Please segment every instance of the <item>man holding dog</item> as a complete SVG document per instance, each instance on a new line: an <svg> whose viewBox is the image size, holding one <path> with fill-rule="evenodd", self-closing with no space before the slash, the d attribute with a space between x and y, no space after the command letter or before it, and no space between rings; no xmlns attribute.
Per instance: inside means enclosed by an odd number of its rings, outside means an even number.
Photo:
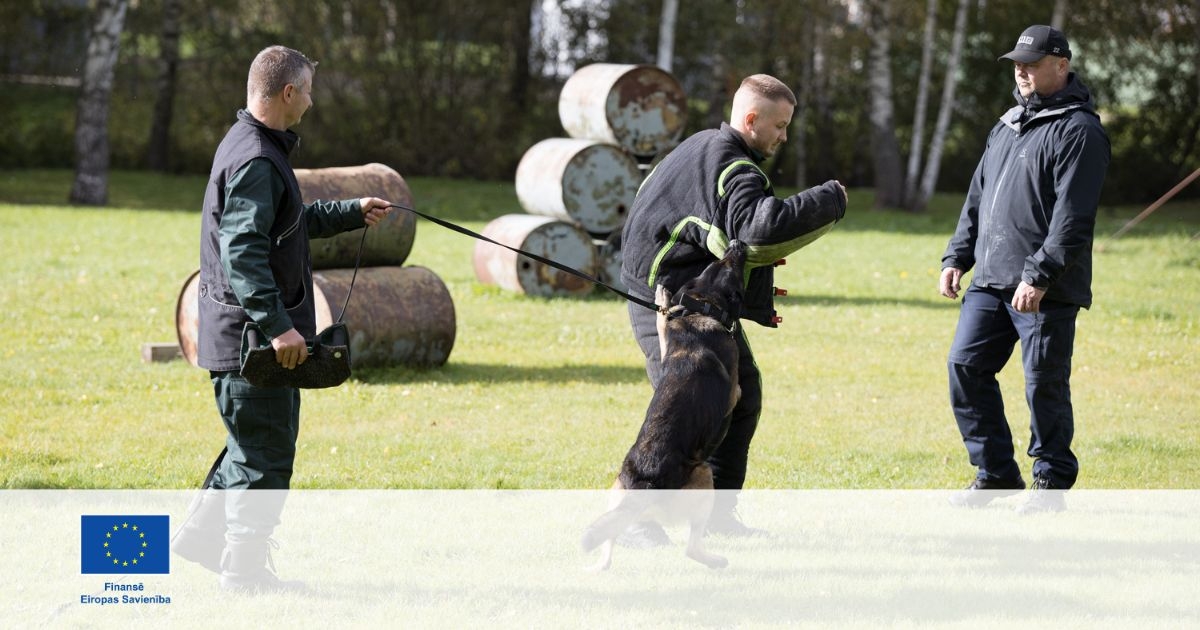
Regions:
<svg viewBox="0 0 1200 630"><path fill-rule="evenodd" d="M944 254L939 289L943 297L958 298L962 275L973 268L971 284L965 292L948 363L951 405L970 460L978 472L968 488L950 498L955 506L983 506L999 495L1017 493L1025 489L996 376L1020 341L1032 433L1027 453L1033 459L1031 496L1018 510L1021 514L1064 510L1063 492L1073 486L1078 474L1078 461L1071 449L1074 427L1069 381L1078 311L1091 305L1092 245L1098 203L1111 149L1088 89L1070 69L1071 50L1065 36L1053 27L1038 25L1025 29L1012 51L999 58L1013 61L1016 105L1002 115L988 137L985 151L973 177L957 228Z"/></svg>
<svg viewBox="0 0 1200 630"><path fill-rule="evenodd" d="M689 137L661 161L642 184L622 231L622 281L632 294L652 302L657 284L674 292L721 256L730 240L737 239L748 245L746 294L741 316L769 328L778 326L774 307L773 266L778 260L819 238L845 215L846 190L835 180L786 198L778 198L760 164L775 153L786 139L797 99L790 89L776 78L761 74L745 78L734 97L730 122ZM741 327L734 332L739 350L738 379L742 395L730 415L727 433L708 459L719 496L707 531L727 535L753 535L759 531L746 526L735 516L736 491L742 488L746 476L748 452L760 416L762 404L761 376ZM657 388L662 377L655 312L631 303L628 308L634 336L645 356L650 384ZM645 529L643 545L665 542L661 530Z"/></svg>
<svg viewBox="0 0 1200 630"><path fill-rule="evenodd" d="M279 364L290 371L308 358L307 340L316 334L309 238L330 236L377 223L390 212L388 201L372 198L305 204L287 156L300 140L292 130L310 107L315 63L296 50L274 45L258 53L249 70L246 108L237 112L236 120L217 149L204 200L199 285L198 365L209 370L217 405L227 432L226 451L213 467L183 526L172 538L172 551L220 574L222 587L255 592L289 589L299 584L281 581L268 569L269 537L277 525L292 473L299 425L300 390L290 387L263 388L250 385L239 373L242 330L252 320L269 336Z"/></svg>

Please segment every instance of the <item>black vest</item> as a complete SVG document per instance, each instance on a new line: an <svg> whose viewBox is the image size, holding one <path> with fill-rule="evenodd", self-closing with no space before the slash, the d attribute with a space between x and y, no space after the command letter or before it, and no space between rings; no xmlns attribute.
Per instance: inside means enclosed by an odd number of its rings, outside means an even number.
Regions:
<svg viewBox="0 0 1200 630"><path fill-rule="evenodd" d="M197 357L199 366L216 372L239 369L239 354L243 327L250 319L231 288L221 261L219 239L219 226L225 207L225 189L227 181L252 159L268 158L285 184L286 191L277 208L274 223L270 229L271 249L267 260L285 308L296 330L308 339L315 335L315 309L312 297L312 279L310 249L301 191L287 157L299 138L292 132L274 130L265 126L245 110L238 110L237 120L216 150L204 200L201 235L201 265L198 290L199 318Z"/></svg>

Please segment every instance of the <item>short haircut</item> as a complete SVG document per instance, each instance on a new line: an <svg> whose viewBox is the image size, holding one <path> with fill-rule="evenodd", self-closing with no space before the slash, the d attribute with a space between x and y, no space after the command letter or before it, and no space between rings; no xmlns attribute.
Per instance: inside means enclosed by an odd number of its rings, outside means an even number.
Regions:
<svg viewBox="0 0 1200 630"><path fill-rule="evenodd" d="M264 49L257 54L250 67L247 85L247 101L257 98L265 100L281 92L288 83L295 83L301 79L305 70L315 71L317 63L309 59L301 52L282 46L276 45Z"/></svg>
<svg viewBox="0 0 1200 630"><path fill-rule="evenodd" d="M797 105L797 100L791 89L780 80L772 76L764 74L755 74L745 78L739 87L739 91L746 90L772 101L786 101L793 107Z"/></svg>

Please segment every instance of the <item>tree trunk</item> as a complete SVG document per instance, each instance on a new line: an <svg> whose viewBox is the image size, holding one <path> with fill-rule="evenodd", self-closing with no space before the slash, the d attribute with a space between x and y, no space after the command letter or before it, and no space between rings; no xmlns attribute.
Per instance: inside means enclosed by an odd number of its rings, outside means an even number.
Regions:
<svg viewBox="0 0 1200 630"><path fill-rule="evenodd" d="M74 141L76 172L70 196L71 203L91 205L105 205L107 201L107 182L110 157L107 130L107 123L114 71L127 8L127 0L99 0L88 46L78 103Z"/></svg>
<svg viewBox="0 0 1200 630"><path fill-rule="evenodd" d="M904 189L905 193L905 206L910 210L914 209L918 193L920 167L925 141L925 123L927 112L937 16L937 8L938 0L928 0L920 69L912 130L912 135Z"/></svg>
<svg viewBox="0 0 1200 630"><path fill-rule="evenodd" d="M663 0L662 12L659 27L659 36L657 58L657 66L668 72L672 72L675 30L678 10L678 0Z"/></svg>
<svg viewBox="0 0 1200 630"><path fill-rule="evenodd" d="M160 37L160 72L157 82L157 96L153 112L146 162L148 168L157 171L167 171L169 167L169 135L173 112L179 55L181 0L163 0L163 14L162 31Z"/></svg>
<svg viewBox="0 0 1200 630"><path fill-rule="evenodd" d="M941 103L921 186L920 195L912 209L919 212L925 208L934 191L940 169L940 163L946 136L955 102L955 94L958 81L958 73L966 32L970 0L959 0L951 49L950 57L946 65L946 72Z"/></svg>
<svg viewBox="0 0 1200 630"><path fill-rule="evenodd" d="M800 50L804 52L800 70L800 84L797 96L798 101L794 116L793 129L789 140L793 145L793 154L796 161L794 169L794 185L800 189L808 188L807 182L808 150L807 133L809 114L812 107L812 94L815 84L815 64L819 53L816 42L816 30L823 27L816 24L818 18L810 17L801 25L802 43Z"/></svg>
<svg viewBox="0 0 1200 630"><path fill-rule="evenodd" d="M515 112L521 116L525 115L528 103L528 98L531 75L530 67L531 57L533 19L534 3L517 6L513 19L513 26L510 35L513 47L513 55L509 89L510 93L510 102L514 104Z"/></svg>
<svg viewBox="0 0 1200 630"><path fill-rule="evenodd" d="M1068 0L1055 0L1050 26L1061 31L1063 27L1067 10Z"/></svg>
<svg viewBox="0 0 1200 630"><path fill-rule="evenodd" d="M837 173L834 167L835 163L832 153L836 142L834 131L837 127L833 118L833 102L829 63L829 49L827 45L828 29L819 26L814 29L813 60L812 114L814 114L814 128L816 139L811 154L815 158L811 162L814 166L815 176L813 181L820 182L839 177L845 182L846 175Z"/></svg>
<svg viewBox="0 0 1200 630"><path fill-rule="evenodd" d="M877 0L869 5L868 30L872 40L869 56L868 85L870 97L871 149L873 156L876 197L875 208L898 208L904 206L902 161L895 131L894 108L890 62L891 0Z"/></svg>

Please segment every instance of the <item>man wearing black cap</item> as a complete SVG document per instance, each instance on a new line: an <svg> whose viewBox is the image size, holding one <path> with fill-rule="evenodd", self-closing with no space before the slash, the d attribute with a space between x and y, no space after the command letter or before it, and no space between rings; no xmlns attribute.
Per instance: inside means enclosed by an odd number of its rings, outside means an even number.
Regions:
<svg viewBox="0 0 1200 630"><path fill-rule="evenodd" d="M1013 49L999 59L1013 61L1016 105L1003 114L991 131L964 204L958 226L943 256L939 290L945 298L958 298L962 275L973 269L970 286L966 289L948 362L951 403L971 463L978 468L974 482L950 499L954 505L979 507L999 496L1018 493L1026 487L1016 460L997 377L1020 339L1031 431L1027 454L1034 458L1032 494L1017 510L1023 514L1065 509L1063 491L1075 484L1079 464L1071 449L1074 425L1069 383L1077 313L1091 305L1091 250L1099 195L1110 157L1110 147L1088 90L1070 69L1071 49L1063 33L1049 26L1035 25L1024 30Z"/></svg>

